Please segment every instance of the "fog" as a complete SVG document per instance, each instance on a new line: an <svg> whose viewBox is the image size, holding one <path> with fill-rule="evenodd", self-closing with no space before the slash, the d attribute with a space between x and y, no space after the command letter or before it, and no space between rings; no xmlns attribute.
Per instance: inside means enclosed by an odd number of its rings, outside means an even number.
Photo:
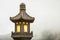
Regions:
<svg viewBox="0 0 60 40"><path fill-rule="evenodd" d="M12 17L18 14L19 12L19 6L21 2L22 4L22 2L26 4L26 10L27 14L31 15L29 16L35 17L35 20L32 24L31 22L30 28L32 32L33 30L33 33L34 37L32 38L37 38L37 39L41 37L42 36L42 32L47 31L48 31L54 34L55 33L60 33L60 0L0 0L0 35L5 35L10 33L10 35L13 30L14 32L14 27L15 27L14 23L10 21L10 17Z"/></svg>

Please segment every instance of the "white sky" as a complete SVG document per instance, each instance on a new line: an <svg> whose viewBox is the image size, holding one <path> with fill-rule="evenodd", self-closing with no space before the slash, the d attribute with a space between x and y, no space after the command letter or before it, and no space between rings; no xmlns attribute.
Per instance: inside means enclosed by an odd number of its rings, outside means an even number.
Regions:
<svg viewBox="0 0 60 40"><path fill-rule="evenodd" d="M31 30L33 31L34 35L38 35L36 36L40 35L41 32L47 30L54 32L59 32L60 30L60 0L0 0L0 34L2 35L11 33L12 30L13 32L15 25L14 27L14 23L11 22L9 18L10 17L12 17L18 14L19 12L19 6L21 2L22 4L22 2L26 4L26 10L27 14L28 14L33 17L35 17L35 19L34 23L31 24Z"/></svg>

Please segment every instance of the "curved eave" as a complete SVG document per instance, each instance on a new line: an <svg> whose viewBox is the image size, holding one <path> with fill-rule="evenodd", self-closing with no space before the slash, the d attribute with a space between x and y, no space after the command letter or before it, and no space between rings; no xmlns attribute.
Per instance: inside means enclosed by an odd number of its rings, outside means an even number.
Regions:
<svg viewBox="0 0 60 40"><path fill-rule="evenodd" d="M13 17L10 17L10 20L15 23L15 22L19 21L23 22L21 21L32 22L30 23L34 22L35 18L33 16L33 19L26 19L22 18L18 19L14 19Z"/></svg>
<svg viewBox="0 0 60 40"><path fill-rule="evenodd" d="M21 21L25 21L32 22L36 19L35 18L30 16L26 13L24 12L22 12L17 15L13 17L10 17L10 19L12 22Z"/></svg>

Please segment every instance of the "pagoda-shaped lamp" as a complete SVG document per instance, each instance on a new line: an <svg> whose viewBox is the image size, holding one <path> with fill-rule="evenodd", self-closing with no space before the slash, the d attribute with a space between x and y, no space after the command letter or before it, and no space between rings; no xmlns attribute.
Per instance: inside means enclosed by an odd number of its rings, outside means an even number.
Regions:
<svg viewBox="0 0 60 40"><path fill-rule="evenodd" d="M12 32L12 35L11 35L14 40L31 40L32 36L33 38L33 33L31 32L30 34L30 22L31 24L34 20L34 17L29 16L26 12L26 7L24 3L21 3L20 8L20 10L19 14L13 17L10 17L10 19L14 24L15 22L15 32Z"/></svg>

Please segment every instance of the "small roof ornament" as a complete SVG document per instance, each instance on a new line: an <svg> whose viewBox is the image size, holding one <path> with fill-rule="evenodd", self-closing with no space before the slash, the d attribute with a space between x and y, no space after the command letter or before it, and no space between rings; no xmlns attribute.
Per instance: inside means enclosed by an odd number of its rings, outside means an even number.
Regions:
<svg viewBox="0 0 60 40"><path fill-rule="evenodd" d="M10 20L13 22L17 22L17 21L21 22L24 21L29 22L33 22L35 18L28 15L25 10L26 10L26 7L24 3L21 3L20 8L20 10L19 14L13 17L10 17Z"/></svg>
<svg viewBox="0 0 60 40"><path fill-rule="evenodd" d="M24 3L21 3L20 8L20 10L24 10L23 9L25 10L26 8Z"/></svg>

